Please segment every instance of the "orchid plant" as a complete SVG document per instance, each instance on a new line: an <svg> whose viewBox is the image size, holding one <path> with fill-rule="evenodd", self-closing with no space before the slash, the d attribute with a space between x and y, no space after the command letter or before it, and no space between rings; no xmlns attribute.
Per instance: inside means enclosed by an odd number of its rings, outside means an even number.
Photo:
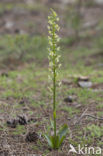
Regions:
<svg viewBox="0 0 103 156"><path fill-rule="evenodd" d="M60 46L59 48L58 44L60 40L59 35L58 37L57 33L60 29L59 25L56 23L60 20L59 19L56 13L53 9L51 9L51 13L49 17L48 15L48 34L49 32L48 40L49 46L48 50L49 54L49 70L50 76L49 74L49 79L52 83L51 84L53 85L49 87L51 88L49 88L52 94L53 106L53 119L52 123L53 131L53 135L50 135L46 134L45 136L49 145L52 149L58 149L61 145L66 136L66 135L68 131L68 126L66 124L61 127L58 133L57 132L56 115L56 95L58 83L57 78L58 80L58 71L61 65L59 62L60 58L59 52L60 50ZM60 81L59 84L60 86Z"/></svg>

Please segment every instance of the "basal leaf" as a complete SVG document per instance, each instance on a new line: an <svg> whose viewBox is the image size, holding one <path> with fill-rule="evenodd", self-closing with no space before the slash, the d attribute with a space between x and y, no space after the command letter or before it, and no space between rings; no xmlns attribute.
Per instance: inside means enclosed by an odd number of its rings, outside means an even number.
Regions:
<svg viewBox="0 0 103 156"><path fill-rule="evenodd" d="M59 147L59 136L52 136L51 139L52 139L53 149L58 149Z"/></svg>
<svg viewBox="0 0 103 156"><path fill-rule="evenodd" d="M59 135L61 141L62 137L65 137L68 131L68 127L65 123L58 133L58 137Z"/></svg>
<svg viewBox="0 0 103 156"><path fill-rule="evenodd" d="M63 142L65 138L65 136L63 136L59 141L59 145L60 147Z"/></svg>
<svg viewBox="0 0 103 156"><path fill-rule="evenodd" d="M47 136L46 134L44 135L50 147L53 148L53 144L51 136Z"/></svg>

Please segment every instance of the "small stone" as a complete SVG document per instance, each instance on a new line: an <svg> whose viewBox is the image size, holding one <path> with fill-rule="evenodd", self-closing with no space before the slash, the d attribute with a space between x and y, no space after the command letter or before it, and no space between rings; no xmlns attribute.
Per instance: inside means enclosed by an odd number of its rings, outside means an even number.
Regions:
<svg viewBox="0 0 103 156"><path fill-rule="evenodd" d="M26 103L24 102L26 101L22 100L18 103L22 105Z"/></svg>
<svg viewBox="0 0 103 156"><path fill-rule="evenodd" d="M92 86L92 82L88 81L79 81L78 84L80 87L85 88L91 88Z"/></svg>
<svg viewBox="0 0 103 156"><path fill-rule="evenodd" d="M8 29L12 29L12 28L14 25L15 24L11 21L7 21L5 25L5 28Z"/></svg>
<svg viewBox="0 0 103 156"><path fill-rule="evenodd" d="M27 5L34 5L34 1L32 0L26 0Z"/></svg>
<svg viewBox="0 0 103 156"><path fill-rule="evenodd" d="M64 102L73 102L73 97L72 96L68 96L68 97L64 99Z"/></svg>
<svg viewBox="0 0 103 156"><path fill-rule="evenodd" d="M102 5L103 4L103 0L95 0L95 2Z"/></svg>
<svg viewBox="0 0 103 156"><path fill-rule="evenodd" d="M13 31L17 34L21 33L19 32L21 31L17 28Z"/></svg>
<svg viewBox="0 0 103 156"><path fill-rule="evenodd" d="M103 63L100 63L96 65L99 67L103 67Z"/></svg>
<svg viewBox="0 0 103 156"><path fill-rule="evenodd" d="M85 76L81 76L77 78L77 81L89 81L89 77Z"/></svg>
<svg viewBox="0 0 103 156"><path fill-rule="evenodd" d="M23 30L21 30L17 28L14 30L14 33L19 34L25 34L27 33Z"/></svg>

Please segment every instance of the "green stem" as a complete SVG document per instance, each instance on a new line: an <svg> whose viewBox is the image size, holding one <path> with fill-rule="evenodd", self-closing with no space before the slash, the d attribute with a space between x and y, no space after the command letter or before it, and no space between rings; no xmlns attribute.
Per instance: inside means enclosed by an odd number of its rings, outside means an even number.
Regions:
<svg viewBox="0 0 103 156"><path fill-rule="evenodd" d="M53 112L54 122L54 135L56 138L56 81L55 74L55 70L54 68L54 73L53 86L54 90L53 88L53 111L54 113Z"/></svg>
<svg viewBox="0 0 103 156"><path fill-rule="evenodd" d="M53 70L53 111L54 125L54 135L56 138L56 74L55 63L55 54L54 56L53 61L54 65ZM53 23L53 49L54 55L55 53L55 27Z"/></svg>

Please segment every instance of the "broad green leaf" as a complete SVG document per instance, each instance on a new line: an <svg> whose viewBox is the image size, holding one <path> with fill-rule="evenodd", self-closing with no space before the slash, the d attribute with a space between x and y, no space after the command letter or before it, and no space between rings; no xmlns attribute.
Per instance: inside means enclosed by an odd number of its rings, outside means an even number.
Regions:
<svg viewBox="0 0 103 156"><path fill-rule="evenodd" d="M44 135L50 147L53 148L52 138L49 136L47 136L46 134Z"/></svg>
<svg viewBox="0 0 103 156"><path fill-rule="evenodd" d="M63 142L65 138L65 136L63 136L59 141L59 145L60 147Z"/></svg>
<svg viewBox="0 0 103 156"><path fill-rule="evenodd" d="M65 137L68 131L68 127L65 123L63 126L58 133L58 134L60 138L61 141L62 137Z"/></svg>

